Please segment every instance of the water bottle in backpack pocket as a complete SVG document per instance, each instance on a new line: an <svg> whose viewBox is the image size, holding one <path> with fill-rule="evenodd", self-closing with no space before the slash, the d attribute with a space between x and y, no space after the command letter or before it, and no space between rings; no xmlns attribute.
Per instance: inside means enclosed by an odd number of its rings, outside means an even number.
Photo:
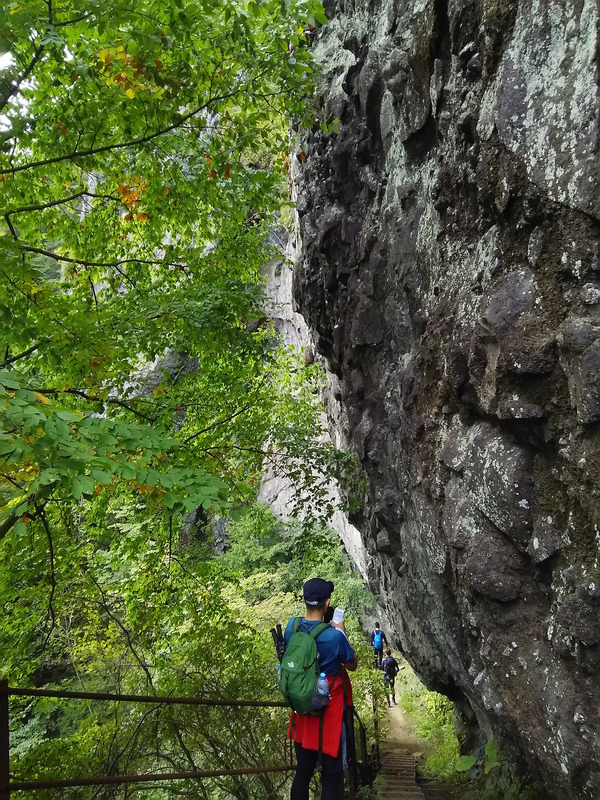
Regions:
<svg viewBox="0 0 600 800"><path fill-rule="evenodd" d="M313 711L320 711L326 707L330 699L329 684L325 673L321 672L316 682L312 701Z"/></svg>

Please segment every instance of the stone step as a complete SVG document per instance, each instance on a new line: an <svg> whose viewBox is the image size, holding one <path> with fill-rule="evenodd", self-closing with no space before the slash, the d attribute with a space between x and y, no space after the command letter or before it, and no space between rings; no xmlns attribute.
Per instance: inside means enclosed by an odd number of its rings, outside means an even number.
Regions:
<svg viewBox="0 0 600 800"><path fill-rule="evenodd" d="M390 751L382 750L381 755L381 768L379 772L383 783L378 792L379 800L424 800L424 794L416 782L416 766L414 756L407 751Z"/></svg>

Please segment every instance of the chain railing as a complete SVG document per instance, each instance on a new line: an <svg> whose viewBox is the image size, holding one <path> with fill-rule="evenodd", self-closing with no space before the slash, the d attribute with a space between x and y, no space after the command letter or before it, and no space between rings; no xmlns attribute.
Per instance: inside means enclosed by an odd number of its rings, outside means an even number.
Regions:
<svg viewBox="0 0 600 800"><path fill-rule="evenodd" d="M296 769L292 761L281 765L245 767L233 769L191 771L136 775L108 775L97 777L31 781L12 781L10 771L10 738L9 697L15 696L124 702L215 707L222 706L237 708L245 707L284 708L289 710L287 705L281 701L239 700L104 693L15 688L8 685L8 681L4 680L0 682L0 800L11 800L11 794L18 791L126 784L178 780L199 780L220 777L284 772ZM355 755L349 774L349 784L350 800L354 800L357 783L368 782L371 777L373 764L378 754L368 752L366 729L353 708L349 726L351 752ZM356 753L354 719L358 722L360 759Z"/></svg>

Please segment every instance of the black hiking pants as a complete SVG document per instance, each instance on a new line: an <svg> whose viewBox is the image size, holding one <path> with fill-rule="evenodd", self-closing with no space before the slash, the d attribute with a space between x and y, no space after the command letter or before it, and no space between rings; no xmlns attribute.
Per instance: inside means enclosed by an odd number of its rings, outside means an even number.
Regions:
<svg viewBox="0 0 600 800"><path fill-rule="evenodd" d="M293 783L291 789L290 800L309 800L309 788L318 760L318 751L304 749L299 743L295 743L297 766ZM321 774L322 787L321 800L342 800L343 794L343 765L340 745L338 757L334 758L326 754L321 755L323 768Z"/></svg>

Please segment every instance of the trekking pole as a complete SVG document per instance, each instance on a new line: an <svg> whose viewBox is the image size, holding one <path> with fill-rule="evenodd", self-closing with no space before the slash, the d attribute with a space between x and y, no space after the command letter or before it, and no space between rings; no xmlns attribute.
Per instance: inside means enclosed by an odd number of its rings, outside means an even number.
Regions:
<svg viewBox="0 0 600 800"><path fill-rule="evenodd" d="M8 680L1 680L0 683L0 800L10 800L9 746L9 723Z"/></svg>

